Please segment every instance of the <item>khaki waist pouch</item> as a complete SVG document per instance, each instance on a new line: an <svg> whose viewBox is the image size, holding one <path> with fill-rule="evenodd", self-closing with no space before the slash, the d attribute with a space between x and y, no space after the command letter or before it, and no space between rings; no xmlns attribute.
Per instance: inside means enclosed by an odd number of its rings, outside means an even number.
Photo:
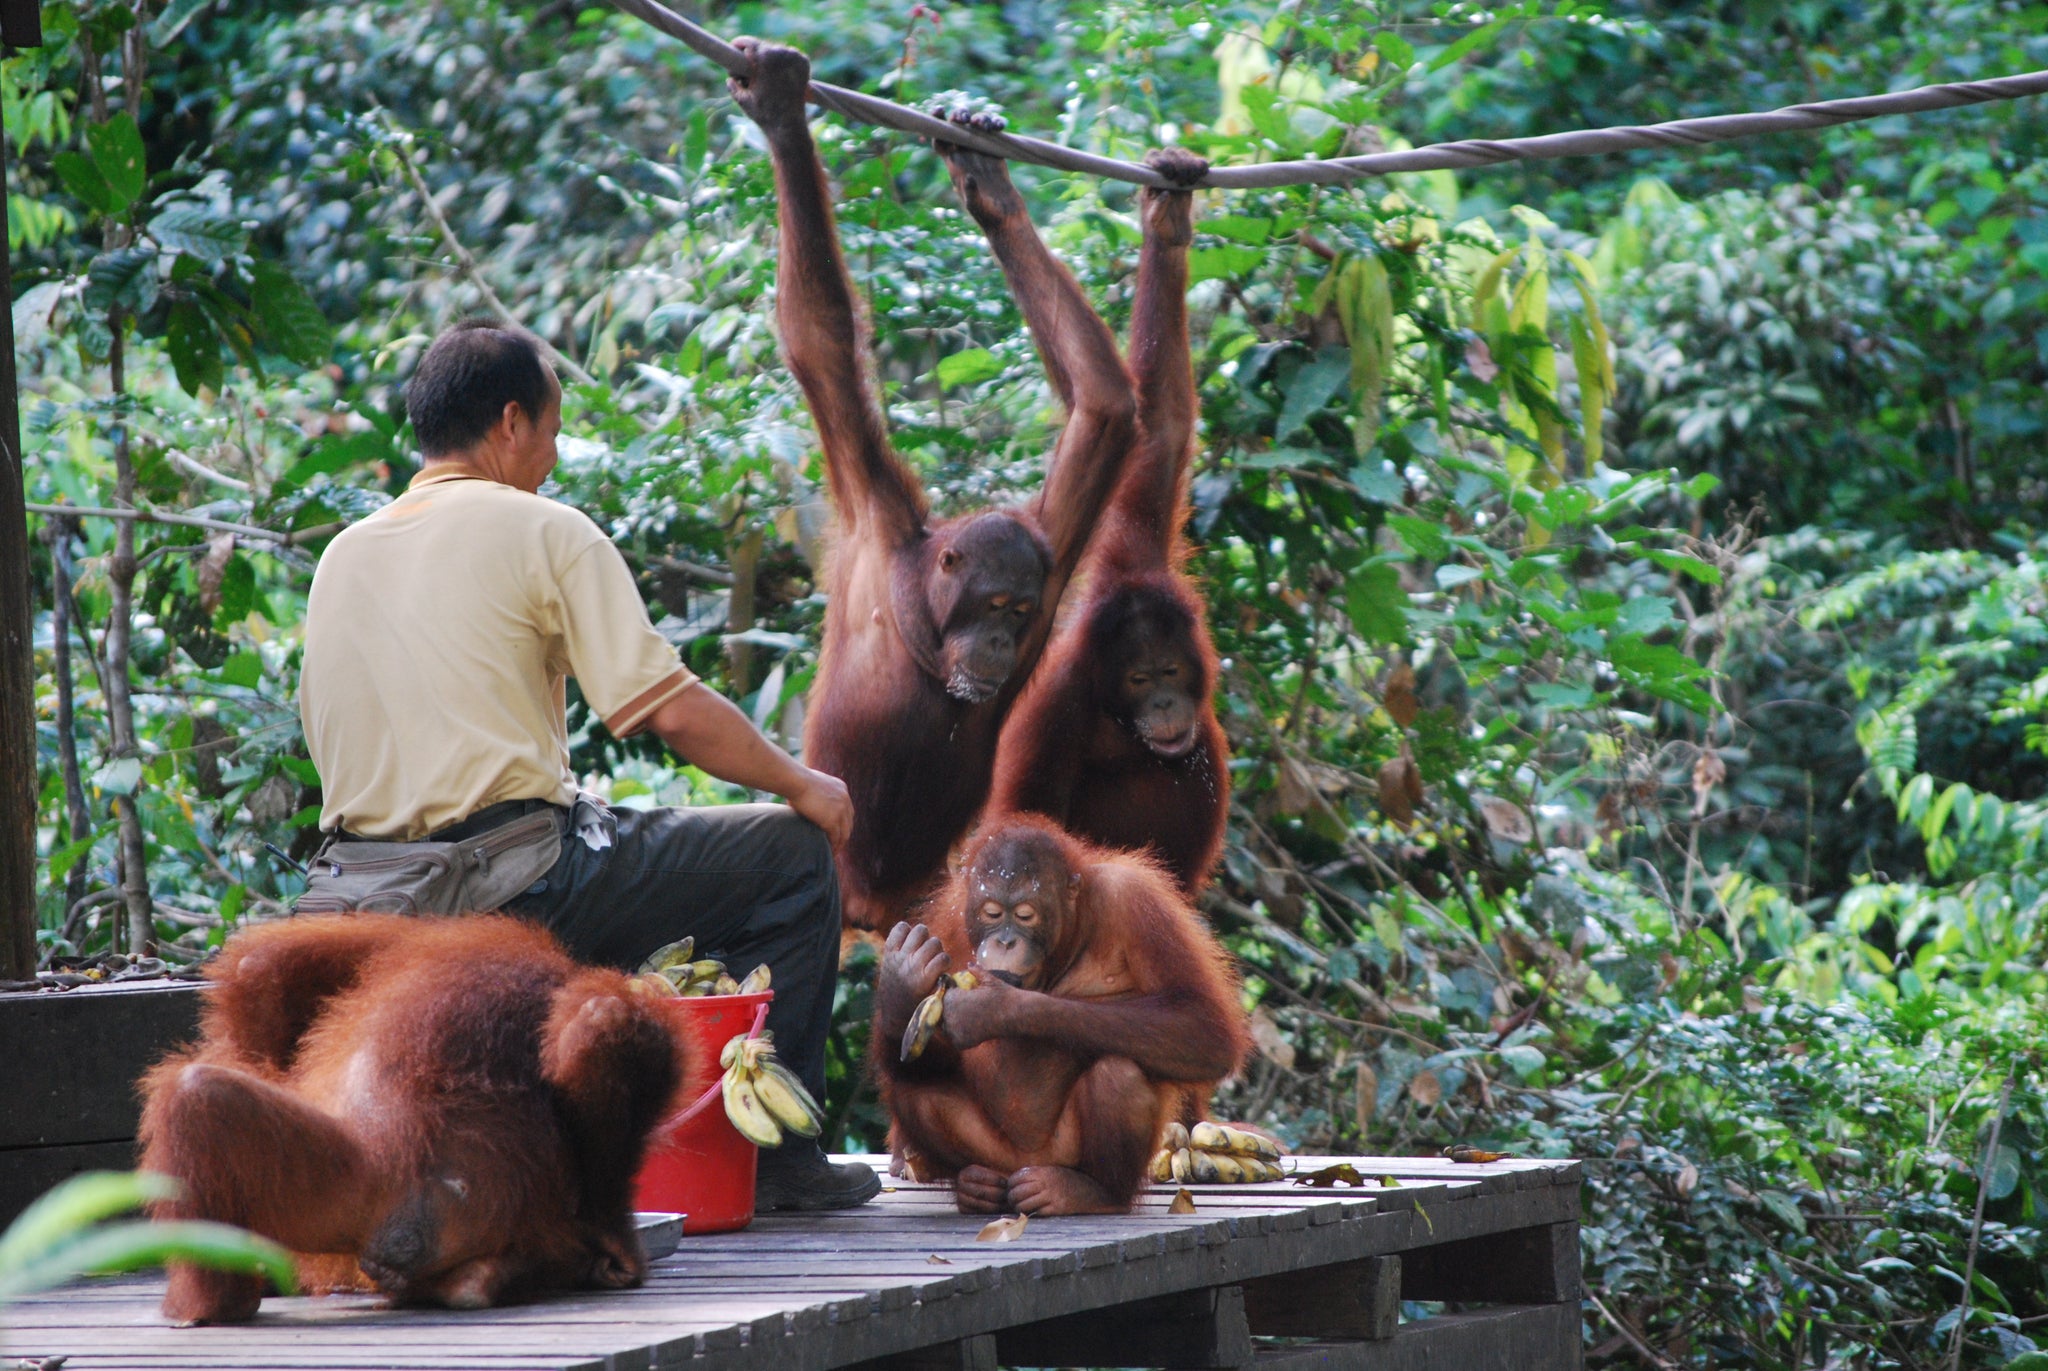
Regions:
<svg viewBox="0 0 2048 1371"><path fill-rule="evenodd" d="M560 857L564 813L546 808L459 841L390 842L331 838L309 863L308 885L294 906L297 913L382 912L409 914L443 914L494 911L545 875Z"/></svg>

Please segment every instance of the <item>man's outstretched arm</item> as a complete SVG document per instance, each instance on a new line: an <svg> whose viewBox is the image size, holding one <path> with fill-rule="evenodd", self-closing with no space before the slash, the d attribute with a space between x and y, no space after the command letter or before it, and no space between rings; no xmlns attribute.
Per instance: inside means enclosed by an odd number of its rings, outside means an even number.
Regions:
<svg viewBox="0 0 2048 1371"><path fill-rule="evenodd" d="M823 829L836 849L844 843L851 829L853 811L847 788L837 777L805 767L757 729L751 719L724 696L699 681L658 706L645 723L673 752L720 780L782 796L797 812Z"/></svg>

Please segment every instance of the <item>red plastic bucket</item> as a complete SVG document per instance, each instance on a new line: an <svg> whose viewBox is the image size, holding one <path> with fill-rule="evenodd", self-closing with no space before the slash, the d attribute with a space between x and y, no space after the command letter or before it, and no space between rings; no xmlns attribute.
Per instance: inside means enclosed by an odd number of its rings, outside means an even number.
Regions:
<svg viewBox="0 0 2048 1371"><path fill-rule="evenodd" d="M719 1089L721 1052L730 1039L749 1035L773 998L773 990L750 994L671 998L658 1002L675 1017L679 1034L690 1046L693 1065L677 1112L658 1129L635 1183L635 1210L683 1213L685 1237L744 1229L752 1220L758 1149L735 1130L727 1117Z"/></svg>

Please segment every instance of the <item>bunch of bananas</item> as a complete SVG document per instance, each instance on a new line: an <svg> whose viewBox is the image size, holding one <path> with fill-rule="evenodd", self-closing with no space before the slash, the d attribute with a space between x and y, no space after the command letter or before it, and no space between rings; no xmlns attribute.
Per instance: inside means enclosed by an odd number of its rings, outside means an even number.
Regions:
<svg viewBox="0 0 2048 1371"><path fill-rule="evenodd" d="M1280 1164L1283 1151L1278 1143L1260 1133L1204 1121L1189 1128L1177 1122L1169 1124L1151 1166L1151 1177L1158 1182L1245 1183L1280 1181L1285 1174Z"/></svg>
<svg viewBox="0 0 2048 1371"><path fill-rule="evenodd" d="M909 1062L918 1058L930 1043L943 1018L946 992L953 988L968 990L978 987L979 979L972 970L963 970L940 977L935 989L917 1006L910 1018L900 1048L900 1061Z"/></svg>
<svg viewBox="0 0 2048 1371"><path fill-rule="evenodd" d="M656 951L642 965L632 984L636 991L658 997L747 994L768 990L771 983L770 968L765 964L759 965L743 979L733 979L723 963L715 959L694 959L694 939L687 936Z"/></svg>
<svg viewBox="0 0 2048 1371"><path fill-rule="evenodd" d="M743 1137L761 1147L780 1147L786 1132L814 1138L822 1128L822 1111L802 1083L774 1055L772 1035L765 1031L755 1037L733 1037L721 1052L723 1102L729 1119Z"/></svg>

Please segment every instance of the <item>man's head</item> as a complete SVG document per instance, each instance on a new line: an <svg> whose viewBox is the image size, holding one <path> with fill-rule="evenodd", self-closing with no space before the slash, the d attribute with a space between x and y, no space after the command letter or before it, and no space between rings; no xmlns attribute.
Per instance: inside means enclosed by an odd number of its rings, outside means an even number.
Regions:
<svg viewBox="0 0 2048 1371"><path fill-rule="evenodd" d="M420 449L429 461L459 461L475 466L493 479L534 492L555 466L561 390L533 334L486 320L471 320L447 330L431 345L406 388L406 405Z"/></svg>

